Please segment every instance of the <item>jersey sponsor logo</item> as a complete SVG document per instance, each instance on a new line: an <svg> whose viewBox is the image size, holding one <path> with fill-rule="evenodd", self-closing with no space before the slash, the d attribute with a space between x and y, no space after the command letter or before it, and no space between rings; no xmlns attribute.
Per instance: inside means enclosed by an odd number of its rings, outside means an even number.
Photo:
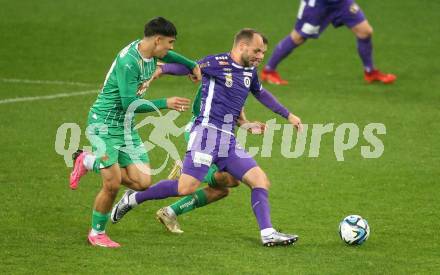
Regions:
<svg viewBox="0 0 440 275"><path fill-rule="evenodd" d="M354 14L358 13L360 9L360 7L355 3L353 3L350 7L350 12Z"/></svg>
<svg viewBox="0 0 440 275"><path fill-rule="evenodd" d="M189 206L194 204L196 200L194 198L189 201L178 207L181 209L187 208Z"/></svg>
<svg viewBox="0 0 440 275"><path fill-rule="evenodd" d="M223 71L227 72L231 72L232 70L232 68L223 68Z"/></svg>
<svg viewBox="0 0 440 275"><path fill-rule="evenodd" d="M201 63L199 66L201 69L207 67L211 66L210 65L210 62L208 61L209 62Z"/></svg>
<svg viewBox="0 0 440 275"><path fill-rule="evenodd" d="M228 57L226 56L216 56L215 59L218 60L228 60Z"/></svg>
<svg viewBox="0 0 440 275"><path fill-rule="evenodd" d="M243 80L244 82L245 87L246 85L246 88L249 88L251 84L251 79L250 78L246 76L246 78L245 76Z"/></svg>
<svg viewBox="0 0 440 275"><path fill-rule="evenodd" d="M208 154L200 152L195 152L194 157L193 159L194 163L208 166L211 166L212 162L212 156Z"/></svg>
<svg viewBox="0 0 440 275"><path fill-rule="evenodd" d="M230 65L229 62L225 61L219 61L219 63L218 61L219 65L225 66Z"/></svg>
<svg viewBox="0 0 440 275"><path fill-rule="evenodd" d="M246 76L252 77L253 75L253 73L251 72L243 72L243 75Z"/></svg>
<svg viewBox="0 0 440 275"><path fill-rule="evenodd" d="M304 23L304 24L301 29L301 31L308 35L319 34L320 27L318 24L317 26L309 24L310 23Z"/></svg>

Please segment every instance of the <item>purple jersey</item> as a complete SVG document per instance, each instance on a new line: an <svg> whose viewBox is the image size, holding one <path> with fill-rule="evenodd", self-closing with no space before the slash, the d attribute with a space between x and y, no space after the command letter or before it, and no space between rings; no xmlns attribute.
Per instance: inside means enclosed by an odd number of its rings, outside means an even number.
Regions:
<svg viewBox="0 0 440 275"><path fill-rule="evenodd" d="M201 111L196 120L197 124L201 124L207 126L218 129L225 132L232 133L243 106L250 91L256 96L262 91L262 86L259 81L256 68L252 67L244 67L234 63L229 53L208 56L199 61L199 63L202 73L202 96Z"/></svg>

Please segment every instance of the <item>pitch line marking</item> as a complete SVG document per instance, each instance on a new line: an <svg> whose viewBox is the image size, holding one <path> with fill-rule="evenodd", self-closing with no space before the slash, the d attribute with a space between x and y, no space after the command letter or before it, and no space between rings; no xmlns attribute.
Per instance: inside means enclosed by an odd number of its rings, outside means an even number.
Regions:
<svg viewBox="0 0 440 275"><path fill-rule="evenodd" d="M97 86L98 84L87 83L79 82L73 82L57 80L36 80L26 79L6 78L1 78L0 80L3 82L9 83L13 83L32 84L46 84L61 85L65 85L84 86Z"/></svg>
<svg viewBox="0 0 440 275"><path fill-rule="evenodd" d="M93 94L93 93L97 94L99 90L95 89L96 90L89 90L76 92L68 93L61 93L50 95L43 96L25 97L10 98L6 99L0 100L0 104L4 104L21 102L32 101L43 100L47 100L66 97L70 97L84 95Z"/></svg>

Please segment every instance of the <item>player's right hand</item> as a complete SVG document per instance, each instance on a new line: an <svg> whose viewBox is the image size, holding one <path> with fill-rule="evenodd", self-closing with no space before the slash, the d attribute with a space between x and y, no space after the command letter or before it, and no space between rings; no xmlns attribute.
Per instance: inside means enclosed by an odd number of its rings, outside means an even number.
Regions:
<svg viewBox="0 0 440 275"><path fill-rule="evenodd" d="M137 95L140 96L142 96L146 91L154 80L158 79L162 73L162 69L161 66L156 66L156 70L155 71L149 80L144 81L139 87L137 91Z"/></svg>
<svg viewBox="0 0 440 275"><path fill-rule="evenodd" d="M190 80L195 83L200 81L202 78L201 74L201 70L199 66L200 65L196 65L193 69L192 72L193 73L189 75Z"/></svg>
<svg viewBox="0 0 440 275"><path fill-rule="evenodd" d="M172 109L181 112L183 112L189 109L190 101L189 99L180 97L169 97L171 98L167 98L167 105L168 109Z"/></svg>
<svg viewBox="0 0 440 275"><path fill-rule="evenodd" d="M300 118L291 113L290 113L287 119L288 119L289 122L296 128L298 132L302 132L303 130L303 125Z"/></svg>
<svg viewBox="0 0 440 275"><path fill-rule="evenodd" d="M254 122L247 121L239 126L245 129L249 132L254 135L259 135L264 134L265 130L266 132L267 127L265 123L257 121L252 121Z"/></svg>
<svg viewBox="0 0 440 275"><path fill-rule="evenodd" d="M162 73L162 68L159 64L157 67L156 65L156 69L155 71L151 77L151 80L155 80L155 79L159 78Z"/></svg>

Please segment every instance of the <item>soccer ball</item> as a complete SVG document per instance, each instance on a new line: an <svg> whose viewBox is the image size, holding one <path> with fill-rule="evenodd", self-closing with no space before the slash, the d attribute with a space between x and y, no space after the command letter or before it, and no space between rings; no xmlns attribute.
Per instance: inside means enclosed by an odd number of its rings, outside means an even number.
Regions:
<svg viewBox="0 0 440 275"><path fill-rule="evenodd" d="M368 239L370 232L370 228L366 220L361 217L362 216L356 215L352 215L345 217L342 221L339 226L339 234L342 240L346 243L350 245L360 245Z"/></svg>

